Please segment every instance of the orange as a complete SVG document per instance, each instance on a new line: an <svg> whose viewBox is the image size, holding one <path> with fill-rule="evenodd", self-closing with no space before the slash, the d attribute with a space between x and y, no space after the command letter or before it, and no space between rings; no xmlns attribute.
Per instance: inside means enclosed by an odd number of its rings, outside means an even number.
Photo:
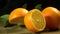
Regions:
<svg viewBox="0 0 60 34"><path fill-rule="evenodd" d="M60 16L60 10L57 14Z"/></svg>
<svg viewBox="0 0 60 34"><path fill-rule="evenodd" d="M36 32L43 31L46 25L45 19L41 12L39 11L41 10L36 9L32 9L34 10L30 10L25 16L24 19L24 23L27 29L33 32Z"/></svg>
<svg viewBox="0 0 60 34"><path fill-rule="evenodd" d="M46 7L42 12L42 13L45 17L46 21L46 25L48 28L55 29L59 27L59 22L60 24L59 19L60 18L58 14L59 10L53 7Z"/></svg>
<svg viewBox="0 0 60 34"><path fill-rule="evenodd" d="M21 22L23 22L23 21L25 14L29 13L27 12L29 11L23 8L17 8L15 9L10 13L9 18L9 23L13 24L17 24Z"/></svg>

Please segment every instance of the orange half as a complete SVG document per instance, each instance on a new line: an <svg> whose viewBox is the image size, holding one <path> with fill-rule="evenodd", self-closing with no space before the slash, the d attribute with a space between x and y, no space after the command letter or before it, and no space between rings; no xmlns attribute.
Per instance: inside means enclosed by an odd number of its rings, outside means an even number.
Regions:
<svg viewBox="0 0 60 34"><path fill-rule="evenodd" d="M39 11L41 10L36 9L32 9L34 10L31 10L25 15L24 19L24 23L27 28L28 29L34 32L36 32L43 31L46 25L45 19L41 12Z"/></svg>
<svg viewBox="0 0 60 34"><path fill-rule="evenodd" d="M29 11L23 8L17 8L15 9L10 13L9 18L9 23L13 24L17 24L21 22L23 22L25 14L29 13L27 12Z"/></svg>

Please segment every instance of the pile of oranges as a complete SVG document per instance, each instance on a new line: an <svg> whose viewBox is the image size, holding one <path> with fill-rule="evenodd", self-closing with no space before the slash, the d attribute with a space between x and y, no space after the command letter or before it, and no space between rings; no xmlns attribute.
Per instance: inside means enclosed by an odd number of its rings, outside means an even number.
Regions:
<svg viewBox="0 0 60 34"><path fill-rule="evenodd" d="M46 7L45 9L41 11L37 9L33 9L29 11L27 9L21 8L17 8L12 11L9 16L9 23L14 24L24 23L24 24L28 30L30 30L34 32L37 32L42 31L47 27L53 29L59 28L60 24L60 20L59 22L60 18L60 14L59 10L53 7Z"/></svg>

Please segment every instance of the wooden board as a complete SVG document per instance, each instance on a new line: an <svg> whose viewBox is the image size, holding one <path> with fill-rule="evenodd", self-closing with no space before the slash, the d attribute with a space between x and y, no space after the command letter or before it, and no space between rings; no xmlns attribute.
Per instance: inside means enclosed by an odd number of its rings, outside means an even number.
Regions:
<svg viewBox="0 0 60 34"><path fill-rule="evenodd" d="M60 31L59 30L55 31L52 31L48 32L50 31L45 31L36 33L29 30L25 28L18 27L14 26L16 27L7 27L9 28L0 27L0 34L60 34Z"/></svg>

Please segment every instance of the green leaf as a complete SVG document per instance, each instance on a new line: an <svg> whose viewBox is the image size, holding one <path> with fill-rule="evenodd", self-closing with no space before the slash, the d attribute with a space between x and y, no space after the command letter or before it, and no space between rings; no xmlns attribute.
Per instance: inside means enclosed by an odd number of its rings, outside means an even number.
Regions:
<svg viewBox="0 0 60 34"><path fill-rule="evenodd" d="M4 14L6 15L2 15L0 18L2 20L0 20L3 24L1 25L5 26L8 25L8 21L7 23L9 15L10 14Z"/></svg>
<svg viewBox="0 0 60 34"><path fill-rule="evenodd" d="M24 8L26 9L27 7L27 3L26 3L21 7Z"/></svg>
<svg viewBox="0 0 60 34"><path fill-rule="evenodd" d="M6 15L2 15L0 18L1 18L1 21L6 22L4 21L8 20L9 15L8 14L4 14Z"/></svg>
<svg viewBox="0 0 60 34"><path fill-rule="evenodd" d="M21 27L25 27L24 23L18 23L20 24L16 24Z"/></svg>
<svg viewBox="0 0 60 34"><path fill-rule="evenodd" d="M42 5L41 4L37 4L35 7L35 9L43 10L42 9Z"/></svg>

